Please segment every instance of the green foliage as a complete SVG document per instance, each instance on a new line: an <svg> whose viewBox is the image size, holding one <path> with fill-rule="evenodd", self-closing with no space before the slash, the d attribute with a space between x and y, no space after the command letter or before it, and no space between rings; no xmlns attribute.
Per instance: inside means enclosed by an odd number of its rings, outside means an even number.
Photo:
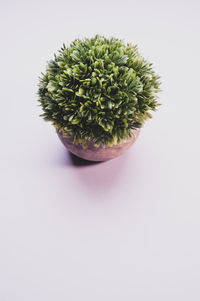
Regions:
<svg viewBox="0 0 200 301"><path fill-rule="evenodd" d="M101 144L111 145L131 136L131 129L138 128L142 126L145 120L151 117L150 111L154 111L158 105L156 94L159 90L159 78L152 69L152 64L148 63L139 53L137 47L130 44L125 45L121 40L114 38L108 39L102 36L97 35L90 39L86 38L82 40L77 39L72 42L69 47L63 46L53 60L49 61L45 74L42 74L39 85L39 101L44 112L42 115L46 121L51 121L58 131L62 131L65 136L73 136L75 144L79 142L85 144L88 139L94 141L97 145Z"/></svg>

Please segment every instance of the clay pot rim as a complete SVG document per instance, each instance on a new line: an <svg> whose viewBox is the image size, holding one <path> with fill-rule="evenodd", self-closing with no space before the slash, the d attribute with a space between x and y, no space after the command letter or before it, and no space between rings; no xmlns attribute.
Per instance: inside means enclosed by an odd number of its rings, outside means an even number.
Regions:
<svg viewBox="0 0 200 301"><path fill-rule="evenodd" d="M98 145L97 146L91 138L91 140L87 139L86 142L87 146L83 149L87 149L89 145L89 144L96 148L110 148L122 145L127 142L127 144L130 140L134 139L135 141L140 133L141 129L142 128L135 128L131 130L133 134L133 136L132 137L130 136L127 138L120 140L120 142L116 143L115 143L112 145L108 145L101 143ZM84 144L80 142L77 143L73 142L73 136L71 135L67 136L63 135L63 131L62 130L58 130L60 131L57 131L58 136L62 135L61 136L65 139L67 139L71 140L71 143L77 146L80 145L82 146ZM136 135L133 133L137 132L137 135Z"/></svg>

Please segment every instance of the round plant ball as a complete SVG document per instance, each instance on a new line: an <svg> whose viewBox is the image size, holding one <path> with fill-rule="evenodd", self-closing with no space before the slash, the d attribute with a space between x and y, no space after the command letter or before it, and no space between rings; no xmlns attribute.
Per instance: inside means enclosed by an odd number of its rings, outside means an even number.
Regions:
<svg viewBox="0 0 200 301"><path fill-rule="evenodd" d="M160 85L159 76L155 74L151 64L140 55L137 45L127 44L121 40L116 38L107 38L96 34L93 38L75 39L67 48L64 43L62 47L54 57L54 59L48 62L45 73L44 72L40 78L38 93L39 97L39 101L43 111L42 117L53 124L61 140L70 151L78 156L88 160L97 161L102 161L110 159L120 155L134 143L141 128L146 120L152 117L151 111L155 111L159 104L157 101L157 95Z"/></svg>

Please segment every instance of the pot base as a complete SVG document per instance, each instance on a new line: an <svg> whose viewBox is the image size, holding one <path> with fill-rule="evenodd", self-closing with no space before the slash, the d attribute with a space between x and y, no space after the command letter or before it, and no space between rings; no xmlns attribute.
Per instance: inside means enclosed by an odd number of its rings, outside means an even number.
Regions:
<svg viewBox="0 0 200 301"><path fill-rule="evenodd" d="M140 130L141 129L136 129L138 130L132 130L133 134L134 133L135 137L131 137L127 140L123 140L119 143L115 145L111 146L103 146L101 145L97 147L92 141L87 141L87 148L83 148L81 143L77 144L73 143L73 141L72 137L63 137L62 132L58 132L58 136L64 145L70 152L83 159L91 161L104 161L112 159L119 156L124 153L127 149L129 149L136 140L139 134Z"/></svg>

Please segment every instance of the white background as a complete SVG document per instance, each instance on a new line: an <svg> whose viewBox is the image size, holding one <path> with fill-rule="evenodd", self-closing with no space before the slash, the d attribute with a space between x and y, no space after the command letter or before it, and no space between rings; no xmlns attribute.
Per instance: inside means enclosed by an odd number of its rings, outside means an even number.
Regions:
<svg viewBox="0 0 200 301"><path fill-rule="evenodd" d="M0 301L7 301L152 301L200 301L200 186L199 174L200 166L199 118L200 112L200 43L199 39L200 19L200 4L199 0L177 1L105 1L80 1L0 1L0 49L1 117L0 214ZM151 120L146 123L136 144L122 157L104 163L86 165L70 156L56 136L54 128L37 116L42 113L37 101L37 89L39 73L45 70L46 63L61 46L63 42L67 45L76 37L90 37L97 33L120 38L138 45L143 56L153 62L156 72L161 75L163 92L159 95L162 105Z"/></svg>

